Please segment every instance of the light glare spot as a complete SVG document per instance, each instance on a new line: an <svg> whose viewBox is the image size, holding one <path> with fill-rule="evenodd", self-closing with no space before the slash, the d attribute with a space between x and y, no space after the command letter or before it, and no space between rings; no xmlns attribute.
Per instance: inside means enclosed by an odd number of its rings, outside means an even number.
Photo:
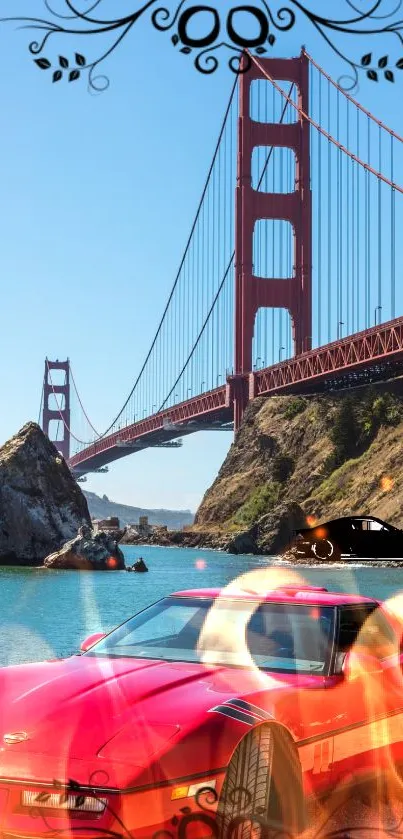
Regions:
<svg viewBox="0 0 403 839"><path fill-rule="evenodd" d="M383 478L382 476L380 483L382 491L387 492L391 491L393 488L395 482L394 479L390 478L391 477L384 476Z"/></svg>
<svg viewBox="0 0 403 839"><path fill-rule="evenodd" d="M204 570L207 566L207 564L205 560L200 558L195 561L195 566L197 570Z"/></svg>

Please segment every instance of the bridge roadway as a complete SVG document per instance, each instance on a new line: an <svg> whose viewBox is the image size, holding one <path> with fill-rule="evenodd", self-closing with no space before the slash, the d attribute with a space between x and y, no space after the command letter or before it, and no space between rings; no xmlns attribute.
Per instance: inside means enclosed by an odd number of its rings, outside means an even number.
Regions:
<svg viewBox="0 0 403 839"><path fill-rule="evenodd" d="M372 381L392 378L403 373L403 316L266 368L242 376L249 390L249 399L294 393L303 395L333 389L358 386ZM227 428L231 431L233 418L233 398L234 384L239 377L229 377L226 384L143 419L100 439L69 459L68 463L75 475L82 475L99 469L116 460L142 449L163 444L197 431Z"/></svg>

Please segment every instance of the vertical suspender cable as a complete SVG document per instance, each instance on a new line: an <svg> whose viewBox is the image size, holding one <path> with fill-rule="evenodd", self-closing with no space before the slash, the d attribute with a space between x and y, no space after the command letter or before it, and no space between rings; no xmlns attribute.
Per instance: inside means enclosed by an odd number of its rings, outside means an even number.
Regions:
<svg viewBox="0 0 403 839"><path fill-rule="evenodd" d="M332 189L331 176L331 161L332 147L330 139L328 141L328 219L327 223L328 231L328 286L327 290L328 316L328 342L331 341L331 285L332 261L332 242L331 219L332 215L331 210L332 205L331 200ZM330 83L328 80L328 107L327 120L328 124L327 129L329 136L331 133L331 119L330 90Z"/></svg>
<svg viewBox="0 0 403 839"><path fill-rule="evenodd" d="M349 335L351 331L350 317L351 311L350 288L350 204L350 173L352 169L350 160L347 158L346 165L346 249L346 322L347 330L346 334ZM346 100L347 143L347 147L350 148L350 119L349 100Z"/></svg>
<svg viewBox="0 0 403 839"><path fill-rule="evenodd" d="M341 277L340 254L340 244L341 232L340 228L341 222L341 214L342 210L341 203L341 192L340 188L341 172L341 151L339 147L337 150L337 206L336 237L336 249L337 279L336 283L337 303L337 337L341 336L339 329L342 320L341 313ZM340 140L340 114L339 91L337 91L337 107L336 111L337 115L336 120L337 123L336 136L338 143Z"/></svg>
<svg viewBox="0 0 403 839"><path fill-rule="evenodd" d="M274 308L272 308L272 359L271 363L275 364L275 330L276 312ZM271 221L272 235L272 277L275 278L275 240L274 221ZM273 85L272 90L272 118L273 124L276 120L275 105L275 89ZM275 193L275 167L272 165L272 192Z"/></svg>
<svg viewBox="0 0 403 839"><path fill-rule="evenodd" d="M322 138L319 132L317 132L318 138L318 191L317 204L318 226L318 247L317 278L317 295L318 299L317 322L317 342L319 347L321 344L321 330L322 308ZM322 124L322 76L320 73L319 78L319 123Z"/></svg>
<svg viewBox="0 0 403 839"><path fill-rule="evenodd" d="M382 232L381 227L382 205L382 195L381 191L382 185L381 181L378 177L378 293L377 297L378 319L377 323L381 323L382 307ZM379 166L379 171L381 171L382 159L382 131L379 125L378 132L378 144Z"/></svg>
<svg viewBox="0 0 403 839"><path fill-rule="evenodd" d="M367 218L366 222L367 228L367 262L366 285L365 301L366 315L366 328L370 327L370 294L371 272L371 180L367 169L366 171L367 177L366 181L367 185L367 199L366 203L367 211ZM369 164L371 159L371 150L370 121L368 116L367 118L367 135L368 157Z"/></svg>
<svg viewBox="0 0 403 839"><path fill-rule="evenodd" d="M360 178L362 181L361 172L361 167L357 166L357 188L356 192L357 210L357 258L356 281L356 331L360 330L360 314L361 310L360 289L360 265L361 243L362 240L360 222ZM360 157L360 113L357 108L357 156Z"/></svg>
<svg viewBox="0 0 403 839"><path fill-rule="evenodd" d="M216 196L217 192L216 187L216 166L213 170L212 189L213 193L212 200L212 240L213 244L212 253L212 297L215 297L215 274L216 252ZM214 342L214 331L216 310L214 309L212 313L211 324L211 388L214 388L215 384L214 375L215 377L214 364L215 351Z"/></svg>
<svg viewBox="0 0 403 839"><path fill-rule="evenodd" d="M395 233L396 217L396 212L395 201L396 193L394 188L392 188L391 193L391 273L391 316L393 320L395 317L395 282L396 260ZM394 183L394 148L393 137L391 134L391 182Z"/></svg>
<svg viewBox="0 0 403 839"><path fill-rule="evenodd" d="M219 283L220 271L221 238L221 175L222 171L221 162L221 145L218 158L218 183L217 206L218 209L217 216L217 288ZM220 307L218 308L217 323L217 339L216 343L218 354L216 375L218 384L218 376L222 369L223 330L219 328L220 322Z"/></svg>
<svg viewBox="0 0 403 839"><path fill-rule="evenodd" d="M42 384L41 397L39 410L38 419L38 425L42 428L41 416L42 412L44 397L44 387Z"/></svg>

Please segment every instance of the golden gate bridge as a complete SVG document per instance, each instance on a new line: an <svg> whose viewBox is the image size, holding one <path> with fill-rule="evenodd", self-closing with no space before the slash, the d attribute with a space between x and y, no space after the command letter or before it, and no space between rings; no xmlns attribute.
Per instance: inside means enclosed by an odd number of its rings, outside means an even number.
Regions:
<svg viewBox="0 0 403 839"><path fill-rule="evenodd" d="M248 403L257 397L294 393L303 394L395 377L403 371L403 315L403 301L397 231L403 229L403 138L382 123L334 82L304 49L298 58L266 60L248 53L249 70L235 80L189 237L167 302L151 345L126 401L107 428L99 432L91 422L77 390L69 361L46 361L40 416L43 429L52 439L76 476L105 469L108 463L150 446L178 446L178 439L200 430L238 429Z"/></svg>

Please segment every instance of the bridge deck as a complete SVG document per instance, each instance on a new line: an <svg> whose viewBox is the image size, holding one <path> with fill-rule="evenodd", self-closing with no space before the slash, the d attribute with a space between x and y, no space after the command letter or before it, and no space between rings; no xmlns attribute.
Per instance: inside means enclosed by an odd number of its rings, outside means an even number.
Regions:
<svg viewBox="0 0 403 839"><path fill-rule="evenodd" d="M390 378L403 371L403 316L396 319L324 346L264 369L249 374L249 399L290 393L303 394L322 391L331 387L353 387L369 381ZM231 380L226 384L130 425L99 440L69 459L69 466L78 474L85 474L134 452L153 446L208 428L229 426L233 418L233 400Z"/></svg>

